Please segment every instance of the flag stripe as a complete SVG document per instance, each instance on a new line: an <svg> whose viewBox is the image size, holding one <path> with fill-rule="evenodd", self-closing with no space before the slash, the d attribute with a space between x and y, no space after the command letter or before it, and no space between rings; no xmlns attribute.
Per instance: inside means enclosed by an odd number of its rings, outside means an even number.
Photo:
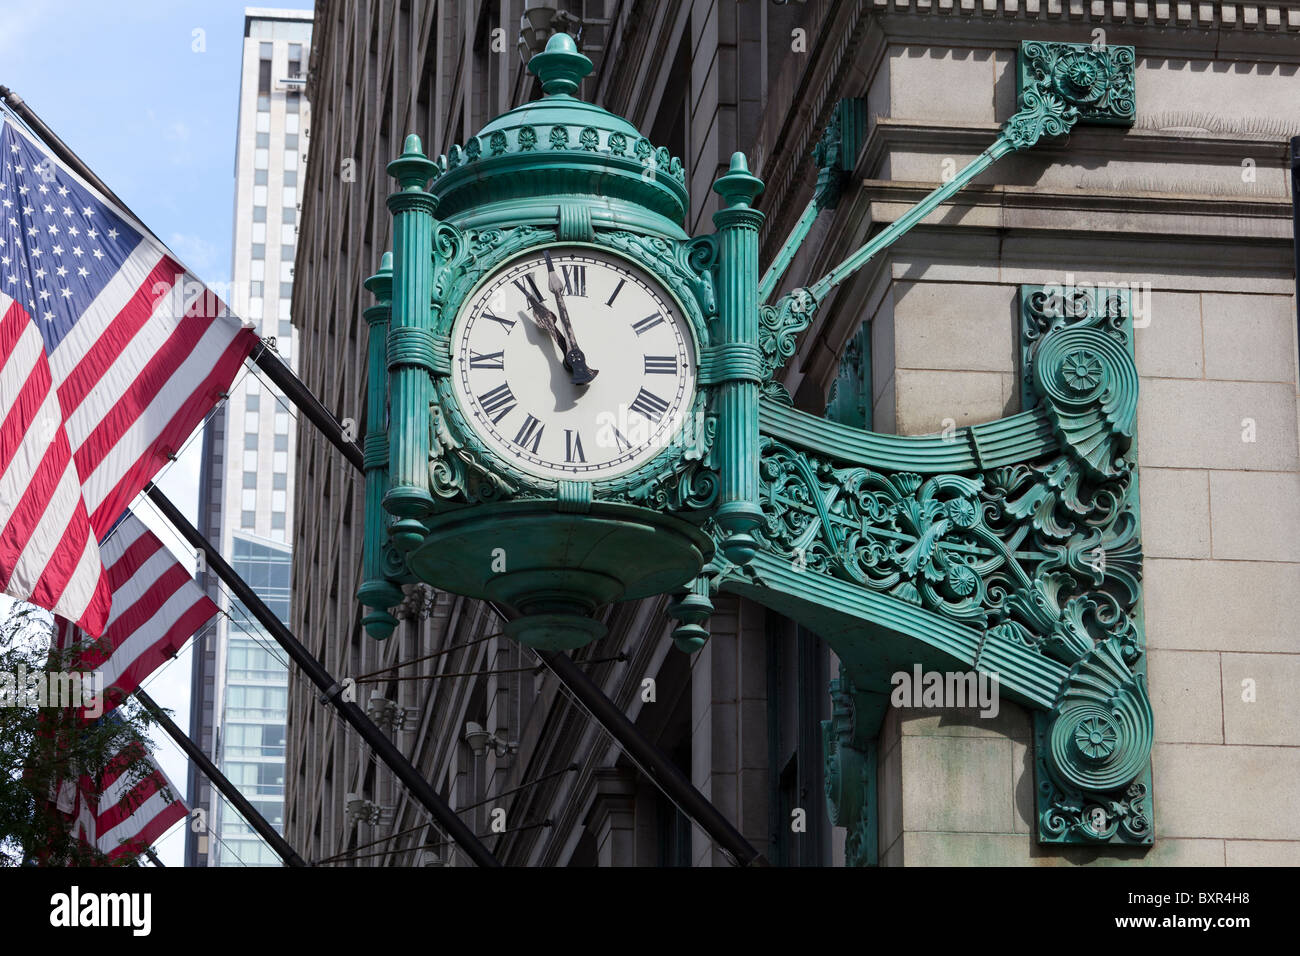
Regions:
<svg viewBox="0 0 1300 956"><path fill-rule="evenodd" d="M106 372L123 357L127 357L129 347L152 316L161 298L157 288L165 284L169 289L183 270L172 260L164 255L131 298L118 309L116 317L90 347L67 376L59 376L59 369L54 369L55 375L61 379L58 389L60 401L71 422L83 402L104 378ZM55 354L71 356L68 343L66 339ZM144 349L150 349L153 344L145 342ZM149 250L151 259L157 256L156 252Z"/></svg>
<svg viewBox="0 0 1300 956"><path fill-rule="evenodd" d="M218 400L222 391L228 386L258 340L250 330L245 330L225 346L221 356L209 365L197 360L181 368L166 392L153 402L145 416L166 414L179 407L164 427L160 428L152 445L129 465L126 460L130 451L139 447L137 442L120 442L101 467L86 483L86 500L89 507L93 507L92 524L98 528L107 521L115 519L171 455L177 452ZM100 498L95 491L101 477L110 478L113 468L123 477ZM196 387L193 376L205 374Z"/></svg>
<svg viewBox="0 0 1300 956"><path fill-rule="evenodd" d="M143 680L177 652L191 636L220 611L194 581L192 576L141 520L128 510L103 546L103 558L107 566L106 581L112 585L112 612L99 640L83 639L81 666L103 672L105 688L116 687L125 695L135 690ZM105 700L104 712L111 711L121 698Z"/></svg>

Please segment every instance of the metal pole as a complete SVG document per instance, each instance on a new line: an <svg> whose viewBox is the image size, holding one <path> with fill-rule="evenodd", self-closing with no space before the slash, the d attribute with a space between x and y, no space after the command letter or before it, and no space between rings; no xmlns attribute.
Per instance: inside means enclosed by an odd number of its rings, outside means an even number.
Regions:
<svg viewBox="0 0 1300 956"><path fill-rule="evenodd" d="M134 693L136 697L158 723L245 819L283 860L286 865L298 867L308 866L292 847L240 792L197 745L171 719L142 688L137 688Z"/></svg>
<svg viewBox="0 0 1300 956"><path fill-rule="evenodd" d="M493 867L501 865L481 841L442 799L410 761L367 716L356 703L342 698L344 688L296 638L222 557L215 547L202 536L166 496L151 482L145 489L147 496L190 544L204 552L207 564L319 689L323 701L332 705L401 781L414 798L426 808L447 834L477 865Z"/></svg>
<svg viewBox="0 0 1300 956"><path fill-rule="evenodd" d="M567 688L611 734L661 789L716 842L742 866L768 866L768 862L663 753L641 734L614 702L564 653L550 651L537 651L540 657Z"/></svg>

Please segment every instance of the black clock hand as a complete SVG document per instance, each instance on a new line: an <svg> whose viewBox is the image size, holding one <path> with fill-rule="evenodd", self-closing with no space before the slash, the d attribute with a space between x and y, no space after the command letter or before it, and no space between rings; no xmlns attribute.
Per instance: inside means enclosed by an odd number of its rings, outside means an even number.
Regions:
<svg viewBox="0 0 1300 956"><path fill-rule="evenodd" d="M544 255L548 271L548 288L555 297L566 336L570 345L565 356L565 365L571 369L573 383L578 386L586 386L597 376L598 370L589 369L584 354L577 344L575 335L567 312L567 308L563 297L564 282L555 269L548 251L544 250Z"/></svg>

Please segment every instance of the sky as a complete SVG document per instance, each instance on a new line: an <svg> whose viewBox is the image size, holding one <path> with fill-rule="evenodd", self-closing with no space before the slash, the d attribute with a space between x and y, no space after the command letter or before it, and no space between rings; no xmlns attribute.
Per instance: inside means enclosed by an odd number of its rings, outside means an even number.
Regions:
<svg viewBox="0 0 1300 956"><path fill-rule="evenodd" d="M223 0L0 0L0 84L19 94L36 113L198 277L220 288L231 279L235 146L245 4ZM189 718L190 653L187 649L145 681L146 690L186 729ZM197 434L156 483L193 520L196 513L201 441ZM155 753L166 774L184 792L187 760L161 730L155 734ZM136 513L192 568L194 553L145 501L136 502ZM167 866L182 866L184 837L180 823L155 845ZM265 5L281 9L312 9L311 0L285 0Z"/></svg>

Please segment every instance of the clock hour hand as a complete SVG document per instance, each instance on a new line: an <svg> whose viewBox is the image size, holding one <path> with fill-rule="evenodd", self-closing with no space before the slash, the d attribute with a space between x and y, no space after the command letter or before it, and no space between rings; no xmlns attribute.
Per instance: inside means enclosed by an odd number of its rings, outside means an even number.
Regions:
<svg viewBox="0 0 1300 956"><path fill-rule="evenodd" d="M565 354L565 364L570 369L573 383L578 386L587 386L596 376L599 370L589 369L584 354L577 344L575 335L567 312L567 308L563 297L564 287L563 280L555 269L549 251L543 251L548 271L548 287L555 298L569 346Z"/></svg>

